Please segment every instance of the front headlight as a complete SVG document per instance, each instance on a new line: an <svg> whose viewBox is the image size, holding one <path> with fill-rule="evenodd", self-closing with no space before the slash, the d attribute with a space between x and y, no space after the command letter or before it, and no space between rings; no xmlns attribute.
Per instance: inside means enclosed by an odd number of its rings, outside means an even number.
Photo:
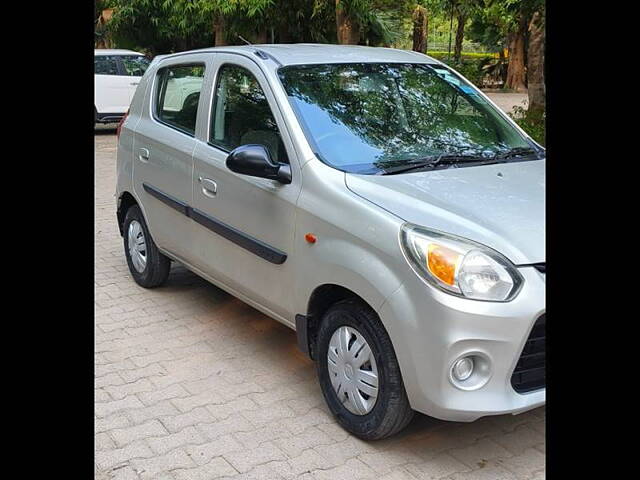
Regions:
<svg viewBox="0 0 640 480"><path fill-rule="evenodd" d="M407 260L419 276L431 284L451 294L471 299L504 302L514 298L522 285L523 278L510 261L492 249L467 239L431 230L411 224L403 224L401 231L401 244Z"/></svg>

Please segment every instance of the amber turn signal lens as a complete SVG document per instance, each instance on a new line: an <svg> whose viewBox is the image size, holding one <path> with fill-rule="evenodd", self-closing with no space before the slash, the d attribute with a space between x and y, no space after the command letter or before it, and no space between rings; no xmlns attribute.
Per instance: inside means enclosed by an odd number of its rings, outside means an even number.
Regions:
<svg viewBox="0 0 640 480"><path fill-rule="evenodd" d="M457 266L462 256L453 250L437 244L432 243L428 245L427 266L430 272L437 278L444 283L451 286L455 286L455 275Z"/></svg>
<svg viewBox="0 0 640 480"><path fill-rule="evenodd" d="M312 244L316 242L317 238L316 236L311 233L307 233L306 235L305 233L305 239L307 242Z"/></svg>

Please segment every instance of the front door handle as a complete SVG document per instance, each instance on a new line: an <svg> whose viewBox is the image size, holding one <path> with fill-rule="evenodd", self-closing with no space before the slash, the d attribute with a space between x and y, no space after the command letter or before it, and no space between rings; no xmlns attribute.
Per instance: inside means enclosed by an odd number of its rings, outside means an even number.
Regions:
<svg viewBox="0 0 640 480"><path fill-rule="evenodd" d="M143 162L148 162L150 155L150 153L148 149L144 148L140 148L139 151L139 160Z"/></svg>
<svg viewBox="0 0 640 480"><path fill-rule="evenodd" d="M200 177L198 179L202 186L202 193L206 196L213 198L217 193L217 183L213 180L206 178Z"/></svg>

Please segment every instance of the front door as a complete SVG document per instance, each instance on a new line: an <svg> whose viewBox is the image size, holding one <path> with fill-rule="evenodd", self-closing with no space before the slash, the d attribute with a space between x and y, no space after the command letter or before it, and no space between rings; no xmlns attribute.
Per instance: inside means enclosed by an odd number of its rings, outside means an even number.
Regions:
<svg viewBox="0 0 640 480"><path fill-rule="evenodd" d="M292 293L293 271L292 262L296 200L301 187L300 173L292 144L281 115L265 77L255 63L236 55L216 54L215 66L218 70L213 87L209 125L203 139L198 139L194 152L193 186L194 252L199 267L226 286L255 302L285 323L294 324ZM226 168L225 163L228 153L235 148L247 144L260 144L266 147L274 161L291 163L293 183L285 185L276 181L237 174Z"/></svg>

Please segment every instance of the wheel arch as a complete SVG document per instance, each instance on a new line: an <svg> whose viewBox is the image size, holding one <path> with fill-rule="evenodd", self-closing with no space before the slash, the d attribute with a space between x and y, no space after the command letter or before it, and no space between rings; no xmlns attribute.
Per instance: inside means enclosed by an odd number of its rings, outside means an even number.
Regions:
<svg viewBox="0 0 640 480"><path fill-rule="evenodd" d="M320 321L325 312L333 305L338 302L350 298L354 298L362 302L375 311L372 305L364 298L356 292L349 288L338 284L326 283L316 287L309 297L306 315L296 315L296 331L299 348L312 359L315 359L314 353L316 336Z"/></svg>
<svg viewBox="0 0 640 480"><path fill-rule="evenodd" d="M126 215L127 211L134 205L138 205L138 203L134 197L130 192L126 191L120 195L118 199L117 214L118 225L121 237L124 235L124 222Z"/></svg>

